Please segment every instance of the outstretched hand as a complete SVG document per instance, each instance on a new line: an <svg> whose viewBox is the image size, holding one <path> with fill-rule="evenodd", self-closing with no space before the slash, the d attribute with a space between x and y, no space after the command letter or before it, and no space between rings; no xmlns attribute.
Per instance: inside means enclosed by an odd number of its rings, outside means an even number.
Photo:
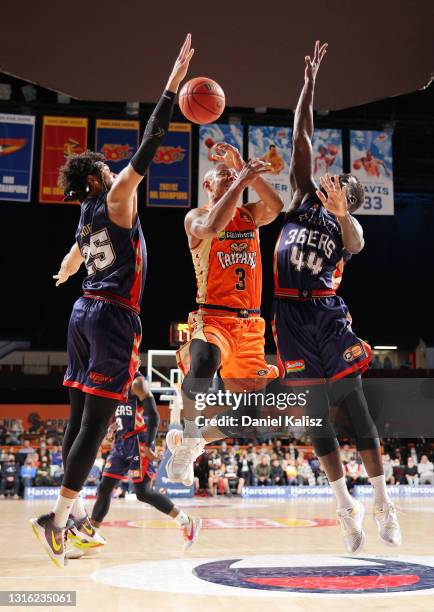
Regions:
<svg viewBox="0 0 434 612"><path fill-rule="evenodd" d="M328 173L325 177L321 177L320 180L321 185L325 191L326 195L321 191L317 189L316 194L326 209L337 217L344 217L348 214L347 197L347 186L342 187L339 180L339 176L335 175L332 179Z"/></svg>
<svg viewBox="0 0 434 612"><path fill-rule="evenodd" d="M259 159L250 159L244 166L238 175L237 181L245 188L249 185L261 175L265 173L270 172L272 165Z"/></svg>
<svg viewBox="0 0 434 612"><path fill-rule="evenodd" d="M210 155L210 159L213 161L218 162L225 164L229 168L233 168L238 171L242 170L244 166L244 162L237 148L225 142L221 142L216 144L211 148L216 152Z"/></svg>
<svg viewBox="0 0 434 612"><path fill-rule="evenodd" d="M328 43L323 43L321 46L320 41L316 40L313 57L312 59L310 56L305 56L305 81L314 81L316 77L319 67L323 58L327 51Z"/></svg>
<svg viewBox="0 0 434 612"><path fill-rule="evenodd" d="M178 56L176 60L167 84L166 89L175 93L176 93L182 80L185 78L188 70L190 61L194 53L194 49L191 48L191 35L189 32L181 48Z"/></svg>

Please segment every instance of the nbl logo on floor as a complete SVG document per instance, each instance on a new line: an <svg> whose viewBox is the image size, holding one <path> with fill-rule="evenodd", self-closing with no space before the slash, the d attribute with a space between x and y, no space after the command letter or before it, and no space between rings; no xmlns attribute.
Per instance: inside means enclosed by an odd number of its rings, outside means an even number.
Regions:
<svg viewBox="0 0 434 612"><path fill-rule="evenodd" d="M266 555L242 558L204 559L177 559L156 561L106 568L96 572L92 576L95 581L117 587L187 594L245 597L324 597L330 596L383 597L400 595L434 594L434 557L413 556L379 557L368 555L358 558L327 555Z"/></svg>

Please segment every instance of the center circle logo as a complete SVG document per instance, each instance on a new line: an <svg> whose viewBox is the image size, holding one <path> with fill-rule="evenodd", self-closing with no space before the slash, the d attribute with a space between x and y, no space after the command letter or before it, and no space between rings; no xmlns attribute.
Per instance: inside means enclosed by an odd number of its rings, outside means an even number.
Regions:
<svg viewBox="0 0 434 612"><path fill-rule="evenodd" d="M142 562L137 564L114 566L97 571L91 577L96 581L118 587L172 593L245 597L330 597L389 597L395 595L421 595L434 594L434 557L414 556L380 557L368 555L361 557L354 557L326 555L266 555L241 558L199 559L189 558Z"/></svg>

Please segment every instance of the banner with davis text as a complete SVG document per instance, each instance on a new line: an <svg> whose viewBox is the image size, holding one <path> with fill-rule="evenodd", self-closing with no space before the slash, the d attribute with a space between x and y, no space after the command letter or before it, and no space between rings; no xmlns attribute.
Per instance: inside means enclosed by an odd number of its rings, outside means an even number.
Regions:
<svg viewBox="0 0 434 612"><path fill-rule="evenodd" d="M171 123L164 142L158 149L148 171L147 188L147 205L153 207L164 207L187 208L191 207L191 123Z"/></svg>
<svg viewBox="0 0 434 612"><path fill-rule="evenodd" d="M392 154L392 131L384 131L356 130L350 132L350 146L351 172L362 182L365 193L365 201L363 207L357 210L355 214L387 215L394 215L393 159Z"/></svg>
<svg viewBox="0 0 434 612"><path fill-rule="evenodd" d="M32 169L35 123L35 116L0 114L0 200L29 202L31 198L31 191Z"/></svg>
<svg viewBox="0 0 434 612"><path fill-rule="evenodd" d="M131 157L136 151L138 147L140 125L139 121L100 119L96 119L95 144L95 150L103 154L109 167L113 173L117 174L128 164Z"/></svg>
<svg viewBox="0 0 434 612"><path fill-rule="evenodd" d="M341 130L335 129L315 129L313 135L312 141L313 159L313 172L315 180L319 187L319 179L327 173L333 175L343 173L342 150L342 135Z"/></svg>
<svg viewBox="0 0 434 612"><path fill-rule="evenodd" d="M291 128L286 127L264 126L249 126L248 139L248 154L249 158L259 158L271 164L271 172L262 176L269 181L279 194L284 202L284 210L287 210L291 201L291 191L289 177L289 170L291 158L291 142L292 132ZM254 190L250 188L248 200L253 202L259 199Z"/></svg>
<svg viewBox="0 0 434 612"><path fill-rule="evenodd" d="M87 147L88 125L88 119L80 117L43 116L39 195L39 203L63 203L63 189L58 186L59 169L70 155L84 152Z"/></svg>
<svg viewBox="0 0 434 612"><path fill-rule="evenodd" d="M207 196L203 187L203 183L206 173L214 167L216 163L211 158L212 148L216 143L225 142L237 148L243 157L243 127L239 124L225 124L214 123L199 126L199 163L198 186L198 206L204 206L207 202Z"/></svg>

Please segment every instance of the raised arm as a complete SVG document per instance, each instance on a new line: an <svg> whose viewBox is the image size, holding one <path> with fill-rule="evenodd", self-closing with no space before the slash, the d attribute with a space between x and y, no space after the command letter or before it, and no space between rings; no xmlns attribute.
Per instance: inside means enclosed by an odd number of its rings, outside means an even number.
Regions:
<svg viewBox="0 0 434 612"><path fill-rule="evenodd" d="M70 276L75 274L79 269L84 259L80 251L78 244L74 243L70 250L67 254L62 261L59 271L55 276L54 274L52 278L56 280L56 287L63 283L67 281Z"/></svg>
<svg viewBox="0 0 434 612"><path fill-rule="evenodd" d="M271 223L278 215L282 211L284 204L278 193L269 182L265 180L259 175L251 184L261 201L255 203L247 204L245 208L248 208L257 227ZM233 146L224 142L215 145L215 153L210 157L214 161L224 163L227 167L234 168L238 173L245 167L245 163L237 149Z"/></svg>
<svg viewBox="0 0 434 612"><path fill-rule="evenodd" d="M189 212L185 219L185 229L189 239L194 238L201 240L207 238L214 237L229 224L232 218L236 207L240 200L243 190L262 174L268 170L268 164L255 159L248 162L241 171L238 176L226 192L214 205L210 210L202 209L195 209Z"/></svg>
<svg viewBox="0 0 434 612"><path fill-rule="evenodd" d="M299 98L295 112L293 131L293 148L290 169L290 180L293 193L293 201L291 205L291 209L297 208L306 194L315 192L316 188L313 176L313 165L311 140L313 132L313 97L317 72L327 49L327 43L321 45L318 40L315 45L313 59L309 56L305 56L305 68L304 85Z"/></svg>
<svg viewBox="0 0 434 612"><path fill-rule="evenodd" d="M175 98L180 84L186 75L190 61L195 50L191 48L191 35L188 34L177 58L163 94L147 123L141 144L129 163L116 178L108 194L107 202L110 219L114 222L124 227L131 227L135 211L135 196L137 188L145 175L153 159L158 148L163 141L167 133L172 115Z"/></svg>

